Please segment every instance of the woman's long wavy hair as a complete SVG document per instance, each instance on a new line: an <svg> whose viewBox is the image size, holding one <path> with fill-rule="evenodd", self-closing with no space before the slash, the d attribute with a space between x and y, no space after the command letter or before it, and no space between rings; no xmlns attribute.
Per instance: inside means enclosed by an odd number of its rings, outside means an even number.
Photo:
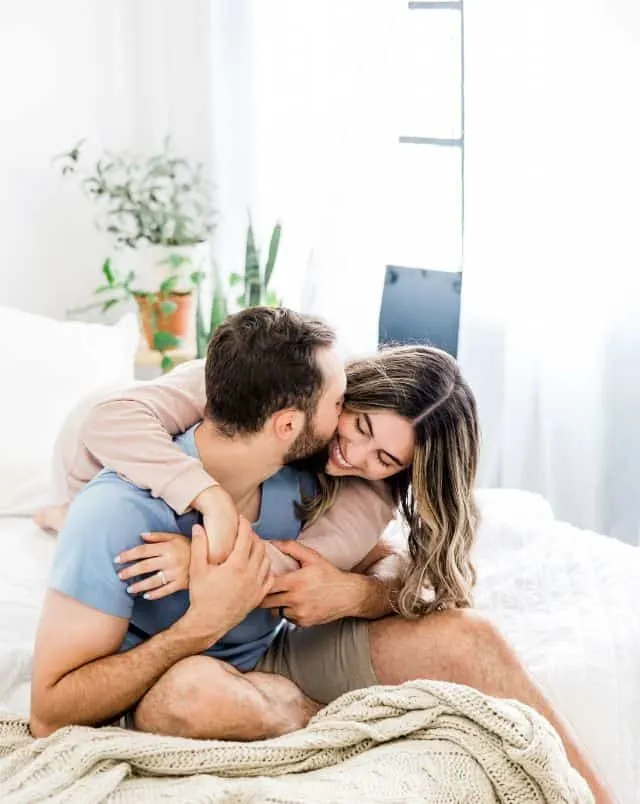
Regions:
<svg viewBox="0 0 640 804"><path fill-rule="evenodd" d="M415 429L415 445L412 464L385 481L408 526L409 562L395 606L400 615L411 617L446 608L460 608L472 605L472 590L477 576L470 557L478 519L474 491L480 443L478 420L475 399L454 358L439 349L418 345L386 348L371 358L354 360L347 367L346 411L392 411L411 421ZM334 503L342 480L319 471L319 494L305 506L306 524L313 522Z"/></svg>

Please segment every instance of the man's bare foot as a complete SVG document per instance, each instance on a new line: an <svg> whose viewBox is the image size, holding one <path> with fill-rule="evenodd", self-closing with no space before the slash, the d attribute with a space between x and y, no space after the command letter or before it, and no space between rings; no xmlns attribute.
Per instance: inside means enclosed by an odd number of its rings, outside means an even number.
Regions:
<svg viewBox="0 0 640 804"><path fill-rule="evenodd" d="M37 512L34 518L35 523L41 528L48 531L59 532L62 528L66 519L68 508L68 504L61 504L63 505L50 506Z"/></svg>

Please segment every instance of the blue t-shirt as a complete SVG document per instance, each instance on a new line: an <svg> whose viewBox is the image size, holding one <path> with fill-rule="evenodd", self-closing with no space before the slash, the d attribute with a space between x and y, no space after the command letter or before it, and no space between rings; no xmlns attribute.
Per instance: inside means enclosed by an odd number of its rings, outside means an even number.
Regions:
<svg viewBox="0 0 640 804"><path fill-rule="evenodd" d="M158 601L146 601L141 595L131 596L126 590L133 580L121 581L116 573L121 568L113 559L123 551L144 543L140 535L145 532L179 532L190 538L192 526L199 521L199 515L192 511L180 516L166 503L130 483L112 470L103 470L81 492L70 507L67 519L60 535L49 585L54 589L106 614L129 619L130 625L122 649L130 648L152 635L166 629L185 613L189 605L188 591L180 591ZM261 538L286 540L298 538L301 524L295 514L294 503L301 501L301 483L305 491L312 489L310 476L290 467L285 467L263 484L259 518L253 527ZM256 609L204 653L228 662L243 671L252 669L271 644L282 622L274 618L269 610ZM193 436L198 425L173 440L183 451L194 457L199 457Z"/></svg>

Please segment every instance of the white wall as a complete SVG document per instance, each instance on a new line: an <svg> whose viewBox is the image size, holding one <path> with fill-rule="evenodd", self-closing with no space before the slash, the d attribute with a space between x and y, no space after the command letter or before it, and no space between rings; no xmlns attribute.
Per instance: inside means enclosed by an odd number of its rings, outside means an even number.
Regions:
<svg viewBox="0 0 640 804"><path fill-rule="evenodd" d="M0 23L0 70L3 87L0 109L1 142L0 155L0 303L62 318L69 308L86 303L99 279L99 268L110 247L93 226L93 211L72 180L63 180L50 160L85 136L95 148L153 148L169 133L179 149L191 157L209 161L211 143L209 13L206 0L21 0L3 5Z"/></svg>

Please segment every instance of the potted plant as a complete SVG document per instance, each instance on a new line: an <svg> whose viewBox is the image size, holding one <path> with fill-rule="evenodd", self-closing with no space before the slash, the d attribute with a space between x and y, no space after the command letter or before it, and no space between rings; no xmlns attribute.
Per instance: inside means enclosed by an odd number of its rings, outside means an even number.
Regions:
<svg viewBox="0 0 640 804"><path fill-rule="evenodd" d="M98 205L97 227L109 234L114 244L114 253L102 265L104 281L94 292L100 299L88 307L100 306L104 312L119 303L133 298L138 305L142 328L149 347L163 353L163 369L172 364L166 352L181 345L187 336L192 318L194 289L198 288L209 264L209 240L214 230L211 186L205 179L202 164L195 165L173 153L170 143L167 139L161 152L148 157L140 157L129 153L106 154L89 168L85 166L82 142L58 158L62 174L78 176L84 193Z"/></svg>
<svg viewBox="0 0 640 804"><path fill-rule="evenodd" d="M280 222L275 225L271 234L267 259L263 270L260 265L260 253L256 246L252 223L249 219L246 239L244 273L230 273L229 288L242 286L242 292L235 300L237 309L260 305L280 306L281 302L275 291L270 286L279 250L282 228ZM198 358L205 356L208 343L215 330L228 314L227 292L219 272L214 266L213 275L213 290L208 318L204 316L202 285L198 283L199 290L196 307L196 349Z"/></svg>

